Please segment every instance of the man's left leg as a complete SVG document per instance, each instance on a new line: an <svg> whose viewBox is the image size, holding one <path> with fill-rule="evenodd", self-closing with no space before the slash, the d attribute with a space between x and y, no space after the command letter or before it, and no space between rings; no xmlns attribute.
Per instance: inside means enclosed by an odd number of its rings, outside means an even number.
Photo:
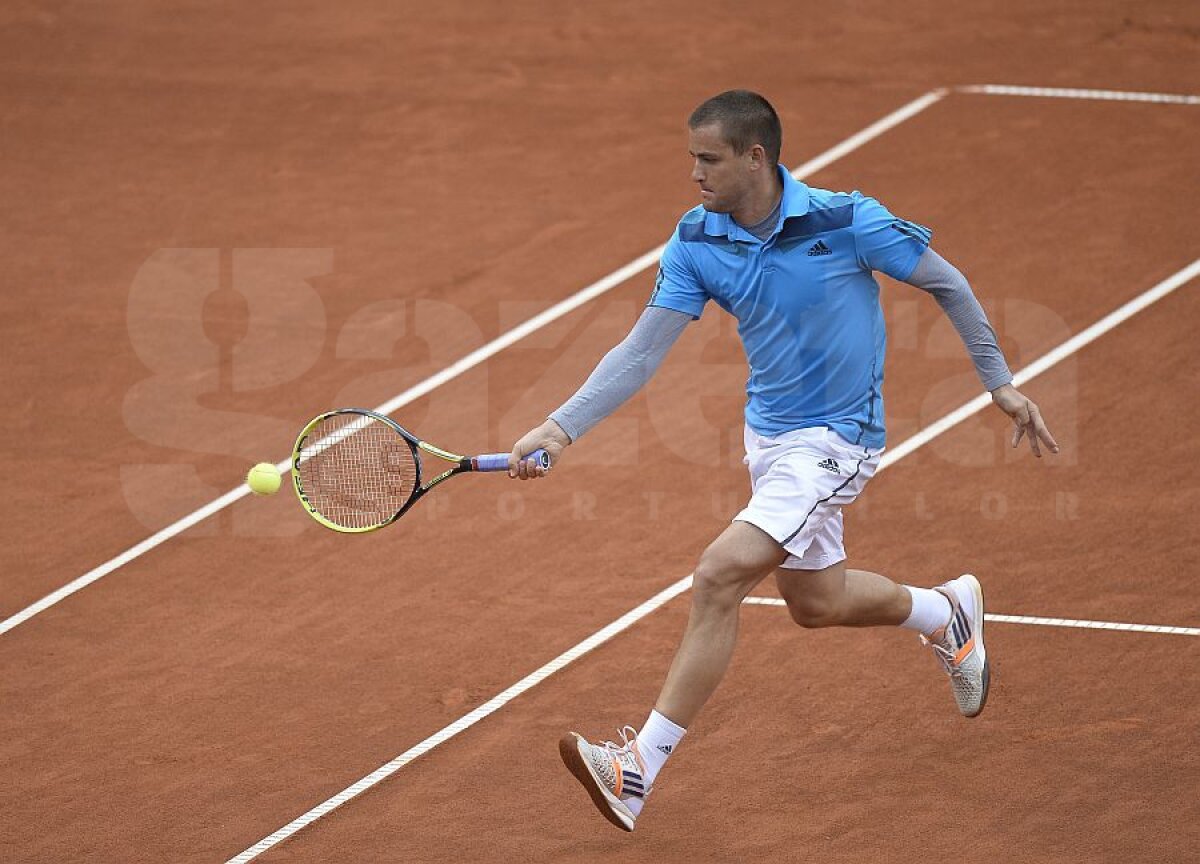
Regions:
<svg viewBox="0 0 1200 864"><path fill-rule="evenodd" d="M776 571L777 586L794 621L801 626L808 628L839 626L900 626L911 616L914 599L909 591L881 574L860 570L847 569L843 560L819 570L781 569ZM937 623L937 627L943 626L949 616L949 604L939 596L946 613Z"/></svg>
<svg viewBox="0 0 1200 864"><path fill-rule="evenodd" d="M843 560L820 569L779 569L776 573L777 586L794 621L805 628L838 627L899 626L919 632L923 643L930 647L948 675L959 710L966 717L975 717L983 710L988 694L990 672L983 640L984 613L982 588L974 576L967 574L931 590L901 585L878 573L846 568Z"/></svg>

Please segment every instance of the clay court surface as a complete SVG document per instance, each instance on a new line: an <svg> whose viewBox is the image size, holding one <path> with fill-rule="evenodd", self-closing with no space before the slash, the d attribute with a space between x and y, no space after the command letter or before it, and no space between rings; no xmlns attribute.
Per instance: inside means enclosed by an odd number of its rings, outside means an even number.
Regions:
<svg viewBox="0 0 1200 864"><path fill-rule="evenodd" d="M228 862L456 861L1186 862L1200 845L1196 514L1200 509L1200 372L1195 353L1200 279L1192 279L1022 386L1041 406L1064 452L1042 460L1007 450L1008 421L990 407L884 469L846 517L850 563L924 586L974 571L995 614L1171 626L1175 633L992 622L987 633L996 676L987 711L975 722L959 718L942 675L907 631L800 631L777 605L747 605L732 671L664 773L633 836L604 822L558 760L556 738L571 727L600 740L646 717L687 616L686 591L279 843L264 840L682 579L749 492L739 453L744 364L731 321L711 305L643 393L569 451L547 482L458 477L394 526L367 537L340 537L310 521L290 494L238 500L31 616L22 611L235 488L251 462L282 460L308 417L338 404L380 405L661 244L694 200L684 118L707 95L738 85L766 93L784 119L784 163L794 169L930 92L932 101L804 179L825 189L861 189L934 231L934 247L968 274L1016 371L1200 258L1200 101L982 94L956 88L988 84L1200 95L1200 12L1189 2L1003 4L559 3L149 4L8 3L0 14L0 120L6 440L0 596L0 860L7 862ZM433 442L464 450L502 450L568 395L635 318L653 283L652 265L393 414ZM890 338L886 395L892 448L978 394L970 364L930 297L881 277Z"/></svg>

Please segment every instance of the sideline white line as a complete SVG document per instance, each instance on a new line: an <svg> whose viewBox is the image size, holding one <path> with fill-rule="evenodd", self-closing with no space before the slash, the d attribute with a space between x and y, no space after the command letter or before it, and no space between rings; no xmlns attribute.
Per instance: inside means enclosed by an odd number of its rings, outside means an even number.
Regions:
<svg viewBox="0 0 1200 864"><path fill-rule="evenodd" d="M406 764L483 719L519 695L641 619L690 587L691 575L683 578L479 707L420 743L229 860L226 864L244 864L393 774ZM505 347L655 263L664 249L663 245L642 256L619 271L549 309L477 352L464 358L453 366L377 409L381 413L389 413L475 365ZM935 90L916 99L797 168L791 173L800 179L821 169L944 98L946 90ZM494 350L489 349L503 340L509 340ZM491 350L484 356L474 360L477 354Z"/></svg>
<svg viewBox="0 0 1200 864"><path fill-rule="evenodd" d="M1200 257L1187 266L1130 301L1014 374L1014 386L1020 386L1044 372L1143 309L1166 296L1181 286L1200 275ZM884 453L880 461L880 468L897 461L970 417L991 403L990 394L984 393Z"/></svg>
<svg viewBox="0 0 1200 864"><path fill-rule="evenodd" d="M352 785L317 806L225 863L244 864L394 773L409 762L459 733L500 708L509 701L655 610L690 586L691 575L677 582L492 699ZM1048 369L1136 312L1161 298L1200 273L1200 258L1192 264L1155 286L1014 375L1014 380L1023 382ZM922 446L979 410L991 400L987 393L983 399L975 399L885 453L876 473ZM747 598L745 602L781 606L784 601L771 598ZM1151 625L1106 625L1113 629L1132 629ZM1020 623L1040 623L1055 620L1028 618ZM1103 622L1085 622L1101 628ZM1009 620L988 615L989 620Z"/></svg>
<svg viewBox="0 0 1200 864"><path fill-rule="evenodd" d="M424 396L475 367L529 335L575 310L657 263L666 247L662 244L500 336L374 409L379 413L390 414ZM0 636L12 629L246 496L250 491L242 484L201 508L166 527L117 556L58 589L0 623ZM798 180L814 173L862 146L942 99L947 91L942 89L929 92L905 105L795 169L792 173ZM278 462L279 471L285 472L290 469L289 459Z"/></svg>
<svg viewBox="0 0 1200 864"><path fill-rule="evenodd" d="M5 633L149 551L249 494L250 490L243 484L125 551L116 557L63 586L0 623L0 635Z"/></svg>
<svg viewBox="0 0 1200 864"><path fill-rule="evenodd" d="M985 620L991 622L1102 630L1137 632L1178 635L1200 636L1200 628L1163 625L1154 625L1074 619L1067 619L997 614L985 614ZM744 603L750 605L785 606L785 602L778 598L754 596L745 598Z"/></svg>
<svg viewBox="0 0 1200 864"><path fill-rule="evenodd" d="M523 693L637 622L689 588L692 580L690 575L673 584L610 624L525 677L490 700L422 741L394 759L229 860L225 864L244 864L356 796L389 777L406 764L477 723Z"/></svg>
<svg viewBox="0 0 1200 864"><path fill-rule="evenodd" d="M1099 90L1094 89L1033 87L1002 85L971 85L955 87L955 92L972 94L1061 98L1073 99L1196 105L1200 104L1200 96L1185 94L1173 94L1146 92Z"/></svg>

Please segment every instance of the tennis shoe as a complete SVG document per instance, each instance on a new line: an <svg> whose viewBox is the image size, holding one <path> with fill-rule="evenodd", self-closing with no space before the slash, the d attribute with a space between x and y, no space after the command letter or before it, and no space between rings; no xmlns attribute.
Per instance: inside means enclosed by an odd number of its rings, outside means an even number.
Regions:
<svg viewBox="0 0 1200 864"><path fill-rule="evenodd" d="M983 709L987 700L989 685L989 667L984 644L984 601L982 587L973 575L967 574L933 589L947 597L951 607L951 616L947 625L940 631L920 637L923 644L929 646L949 677L951 688L961 714L967 717L976 717Z"/></svg>
<svg viewBox="0 0 1200 864"><path fill-rule="evenodd" d="M566 766L583 786L603 816L622 830L633 831L640 805L650 790L644 781L645 767L637 748L636 731L629 725L620 730L622 743L618 745L608 741L593 745L577 733L571 732L561 738L559 744L560 754Z"/></svg>

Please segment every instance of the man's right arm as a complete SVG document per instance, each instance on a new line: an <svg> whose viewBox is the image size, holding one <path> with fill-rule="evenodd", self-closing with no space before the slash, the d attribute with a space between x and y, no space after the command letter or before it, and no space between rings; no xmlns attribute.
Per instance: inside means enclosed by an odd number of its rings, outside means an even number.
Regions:
<svg viewBox="0 0 1200 864"><path fill-rule="evenodd" d="M533 467L522 458L540 447L546 449L553 463L564 449L616 410L641 389L652 376L674 343L692 319L690 314L651 305L645 309L626 338L606 354L579 390L565 403L549 415L548 419L516 442L510 456L510 476L525 478L543 475L544 469Z"/></svg>

